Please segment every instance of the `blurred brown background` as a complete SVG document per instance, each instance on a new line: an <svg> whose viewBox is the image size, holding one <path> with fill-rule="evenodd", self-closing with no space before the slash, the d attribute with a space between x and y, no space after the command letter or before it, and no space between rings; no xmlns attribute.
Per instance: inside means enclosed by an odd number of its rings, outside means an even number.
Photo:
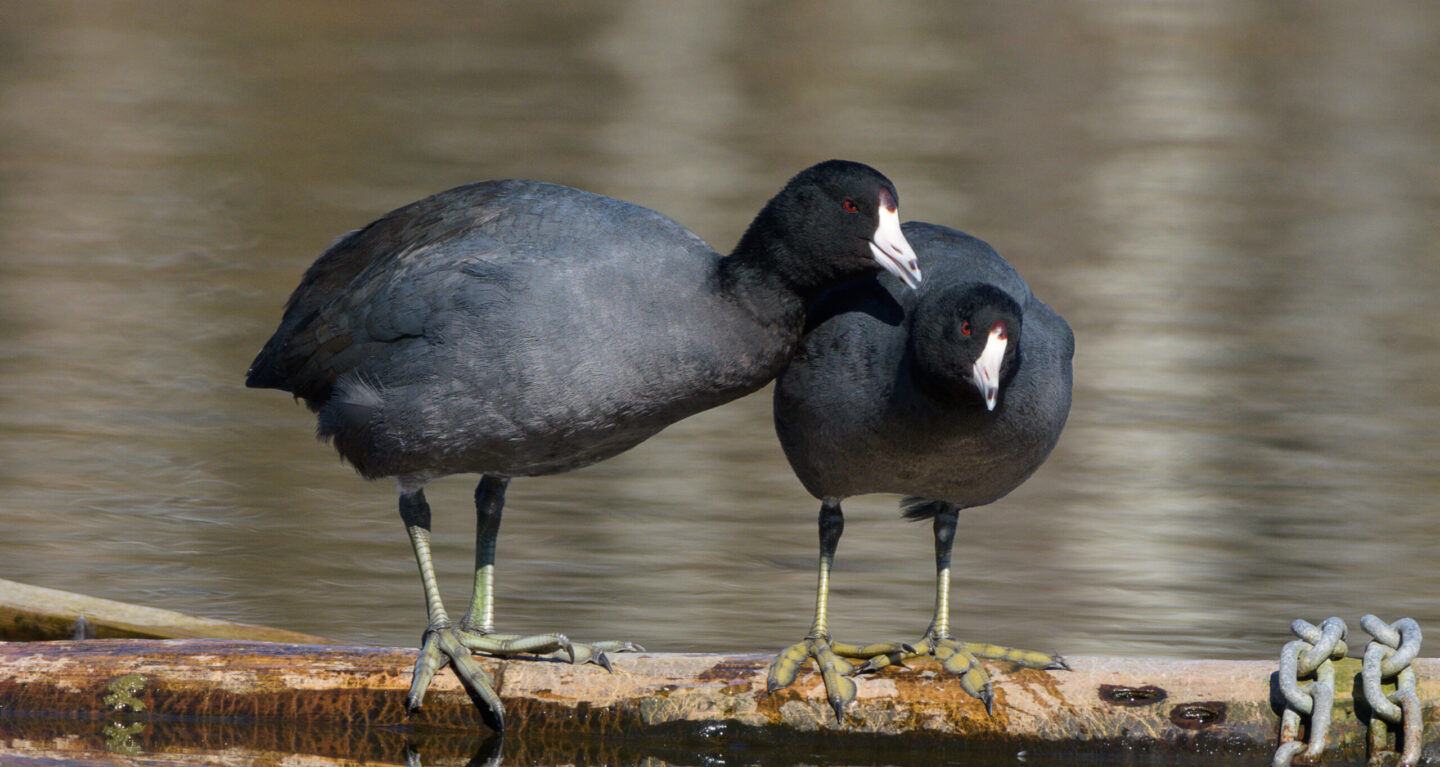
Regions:
<svg viewBox="0 0 1440 767"><path fill-rule="evenodd" d="M953 627L961 637L1074 654L1271 657L1296 617L1440 619L1437 496L1440 486L1440 7L1429 0L991 2L971 3L437 3L0 3L0 578L373 643L415 644L424 625L423 603L390 483L365 484L312 437L313 418L281 393L243 389L241 377L306 265L337 236L423 195L479 178L526 177L570 184L660 209L727 252L760 205L797 169L834 156L872 163L898 183L903 217L952 225L991 241L1076 330L1076 397L1069 427L1047 466L1008 499L966 515L957 548ZM656 650L776 651L809 628L818 506L791 475L772 433L767 391L677 425L634 451L576 474L514 482L499 553L499 627L637 640ZM930 613L933 570L928 526L901 523L890 496L850 501L832 595L832 627L840 639L917 639ZM456 607L470 588L473 477L432 486L441 584Z"/></svg>

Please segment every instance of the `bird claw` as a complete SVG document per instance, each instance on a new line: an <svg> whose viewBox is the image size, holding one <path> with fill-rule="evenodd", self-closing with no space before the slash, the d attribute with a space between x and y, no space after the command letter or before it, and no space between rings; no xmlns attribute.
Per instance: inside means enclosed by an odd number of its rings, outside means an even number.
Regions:
<svg viewBox="0 0 1440 767"><path fill-rule="evenodd" d="M574 665L593 664L601 667L608 671L614 672L604 651L600 650L592 645L579 644L572 646L569 662Z"/></svg>
<svg viewBox="0 0 1440 767"><path fill-rule="evenodd" d="M563 634L556 633L531 635L505 634L485 631L475 628L464 627L463 623L457 634L459 642L472 651L502 657L524 654L541 655L560 652L565 654L573 660L574 654L570 640Z"/></svg>
<svg viewBox="0 0 1440 767"><path fill-rule="evenodd" d="M449 660L429 638L428 633L412 673L412 683L407 695L406 704L407 713L411 713L420 708L424 695L435 674L444 666L449 664Z"/></svg>
<svg viewBox="0 0 1440 767"><path fill-rule="evenodd" d="M845 708L856 698L857 692L852 676L893 666L904 667L904 661L917 657L933 656L947 672L958 676L962 689L984 704L988 715L993 715L994 697L993 684L979 659L1003 660L1030 668L1054 670L1070 670L1061 656L1002 647L983 643L968 643L928 632L918 643L893 642L862 645L833 642L826 636L812 636L781 651L770 666L767 681L767 693L773 693L793 683L807 660L813 659L824 681L828 700L838 720L843 721Z"/></svg>
<svg viewBox="0 0 1440 767"><path fill-rule="evenodd" d="M589 646L599 651L623 653L628 652L646 652L645 648L641 645L635 642L616 640L603 640L589 643Z"/></svg>
<svg viewBox="0 0 1440 767"><path fill-rule="evenodd" d="M436 673L447 665L452 666L487 724L498 732L504 732L503 707L494 689L493 677L475 662L464 639L465 633L452 626L443 624L430 626L425 633L420 653L415 666L406 703L408 713L420 708L425 694Z"/></svg>
<svg viewBox="0 0 1440 767"><path fill-rule="evenodd" d="M591 663L600 666L608 671L612 670L606 652L643 652L645 648L634 642L610 640L586 644L572 642L564 634L516 635L481 631L477 628L462 628L459 634L460 640L470 650L503 657L525 654L564 659L573 664Z"/></svg>
<svg viewBox="0 0 1440 767"><path fill-rule="evenodd" d="M790 646L781 651L772 663L767 676L767 694L787 687L795 681L801 667L809 657L808 640Z"/></svg>
<svg viewBox="0 0 1440 767"><path fill-rule="evenodd" d="M827 694L827 699L835 714L837 722L843 722L845 707L856 698L858 691L856 684L849 676L855 668L852 664L838 656L824 639L813 639L806 642L810 647L810 656L814 657L819 668Z"/></svg>
<svg viewBox="0 0 1440 767"><path fill-rule="evenodd" d="M589 663L599 666L609 672L613 673L613 668L607 653L643 652L644 648L639 644L627 641L607 640L593 643L578 643L571 645L570 663L578 665Z"/></svg>
<svg viewBox="0 0 1440 767"><path fill-rule="evenodd" d="M797 677L800 669L807 660L813 659L821 675L826 691L826 698L838 721L844 722L845 709L857 696L858 688L850 677L855 671L854 665L836 653L827 637L815 636L788 647L779 653L771 665L767 680L767 693L772 693L793 683Z"/></svg>
<svg viewBox="0 0 1440 767"><path fill-rule="evenodd" d="M857 672L869 672L892 665L898 665L906 659L928 655L935 658L947 672L958 676L962 689L985 704L987 714L993 715L994 696L992 684L979 659L1007 661L1028 668L1047 670L1071 670L1062 656L998 646L992 644L958 641L948 636L938 636L928 631L921 641L904 653L894 652L872 657L858 667Z"/></svg>
<svg viewBox="0 0 1440 767"><path fill-rule="evenodd" d="M898 652L876 655L867 659L856 668L854 673L858 674L874 672L887 667L907 668L903 661L907 657L915 657L919 654L912 649L905 653Z"/></svg>
<svg viewBox="0 0 1440 767"><path fill-rule="evenodd" d="M962 689L985 704L987 715L993 714L993 687L986 672L975 655L963 644L952 639L927 637L926 643L930 645L932 654L946 671L958 675Z"/></svg>
<svg viewBox="0 0 1440 767"><path fill-rule="evenodd" d="M1010 662L1025 668L1044 670L1071 670L1063 657L1041 652L1004 647L986 643L967 642L962 644L964 648L978 658Z"/></svg>
<svg viewBox="0 0 1440 767"><path fill-rule="evenodd" d="M614 673L606 652L644 651L641 646L632 642L608 641L591 644L572 643L564 634L521 635L484 632L477 629L447 623L432 624L425 632L406 701L407 711L412 712L420 708L426 692L436 673L447 666L452 666L487 724L498 732L503 731L503 705L494 690L493 677L474 660L472 651L503 657L521 654L557 654L575 664L592 663Z"/></svg>

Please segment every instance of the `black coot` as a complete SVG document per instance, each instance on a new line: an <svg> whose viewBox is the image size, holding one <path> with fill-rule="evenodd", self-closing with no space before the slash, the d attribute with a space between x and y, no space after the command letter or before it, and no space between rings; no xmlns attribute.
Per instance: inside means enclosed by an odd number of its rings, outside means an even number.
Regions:
<svg viewBox="0 0 1440 767"><path fill-rule="evenodd" d="M832 290L815 304L801 348L778 379L773 400L777 431L789 461L807 490L821 500L819 585L814 623L806 640L783 651L772 666L768 685L773 691L791 683L807 658L816 659L838 719L855 695L855 684L845 675L858 668L845 659L864 660L857 670L870 670L916 655L933 655L989 708L992 700L988 678L975 656L1005 659L1038 668L1066 668L1060 657L954 640L948 630L948 597L950 554L959 509L992 503L1018 486L1038 468L1059 440L1071 403L1073 335L1066 321L1032 294L1020 275L985 242L946 227L912 222L902 227L925 272L925 286L912 293L884 275ZM913 519L934 518L938 597L931 626L918 644L889 643L861 646L831 642L826 621L829 570L843 527L842 498L873 492L905 493L904 516Z"/></svg>
<svg viewBox="0 0 1440 767"><path fill-rule="evenodd" d="M603 651L634 648L624 641L572 646L561 633L524 637L493 632L493 561L504 493L510 478L568 471L616 455L678 420L757 390L779 372L799 343L807 304L830 287L886 269L911 286L921 277L913 253L900 231L896 190L882 174L862 164L832 160L800 172L760 211L730 256L724 258L687 229L655 211L566 187L517 179L465 185L413 203L343 237L316 260L290 298L278 329L249 368L247 385L292 392L318 413L319 431L365 478L396 477L402 514L419 564L430 619L407 702L417 708L434 673L451 662L492 727L503 729L501 706L487 674L470 657L471 650L501 655L565 651L573 661L606 664ZM455 473L478 473L476 579L472 602L463 618L452 624L441 602L429 553L430 513L422 488L431 479Z"/></svg>

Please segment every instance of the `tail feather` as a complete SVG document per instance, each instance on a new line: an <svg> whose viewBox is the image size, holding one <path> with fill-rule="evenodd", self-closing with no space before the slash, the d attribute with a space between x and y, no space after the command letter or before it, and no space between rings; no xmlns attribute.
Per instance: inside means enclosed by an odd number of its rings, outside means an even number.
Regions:
<svg viewBox="0 0 1440 767"><path fill-rule="evenodd" d="M956 505L948 502L916 496L910 496L902 499L900 506L902 515L905 519L916 520L931 519L944 510L959 510Z"/></svg>
<svg viewBox="0 0 1440 767"><path fill-rule="evenodd" d="M245 385L249 388L269 388L290 391L290 385L274 358L268 346L259 353L248 370L246 376Z"/></svg>

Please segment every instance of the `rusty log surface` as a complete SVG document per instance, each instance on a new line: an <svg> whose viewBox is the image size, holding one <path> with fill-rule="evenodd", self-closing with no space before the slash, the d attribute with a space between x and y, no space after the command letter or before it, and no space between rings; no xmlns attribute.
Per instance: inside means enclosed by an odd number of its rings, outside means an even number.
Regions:
<svg viewBox="0 0 1440 767"><path fill-rule="evenodd" d="M333 642L321 637L275 628L193 616L173 611L88 596L0 579L0 638L25 641L70 639L78 618L83 617L90 627L90 636L94 638L139 638L143 639L208 638L325 644Z"/></svg>
<svg viewBox="0 0 1440 767"><path fill-rule="evenodd" d="M1278 725L1273 688L1274 662L1136 659L1107 657L1072 657L1070 671L1037 671L989 663L995 683L994 716L928 661L858 678L859 696L843 726L833 720L818 677L807 672L790 689L764 695L769 655L613 654L614 672L555 661L480 659L492 674L507 711L508 733L523 738L709 738L720 734L775 741L816 735L873 739L890 736L956 743L1066 743L1088 748L1164 749L1208 753L1273 749ZM422 709L409 717L402 706L416 650L367 646L292 644L223 640L114 640L0 643L0 727L9 728L27 717L122 718L128 721L286 722L341 726L348 731L480 732L484 726L455 678L446 671L437 677ZM1337 663L1337 706L1329 758L1364 757L1364 724L1356 715L1352 685L1360 664L1352 659ZM1440 660L1416 660L1421 699L1430 710L1440 695Z"/></svg>

